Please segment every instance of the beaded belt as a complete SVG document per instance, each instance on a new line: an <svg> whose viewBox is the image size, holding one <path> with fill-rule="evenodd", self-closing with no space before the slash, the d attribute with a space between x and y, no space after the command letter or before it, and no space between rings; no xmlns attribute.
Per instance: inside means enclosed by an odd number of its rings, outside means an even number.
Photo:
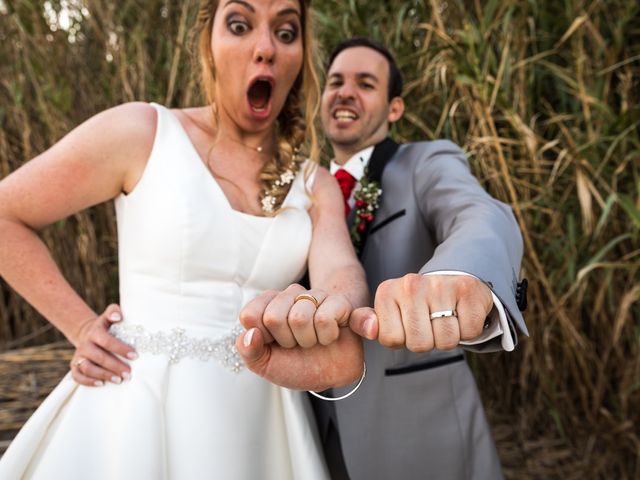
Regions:
<svg viewBox="0 0 640 480"><path fill-rule="evenodd" d="M167 332L163 331L151 332L141 325L122 324L118 323L110 326L110 333L117 338L131 346L139 352L150 353L156 355L163 354L168 356L170 364L174 364L185 358L196 358L203 361L216 360L224 367L236 373L240 372L243 367L242 360L235 347L235 340L243 330L239 324L229 333L214 339L206 338L197 338L186 336L184 328L174 328Z"/></svg>

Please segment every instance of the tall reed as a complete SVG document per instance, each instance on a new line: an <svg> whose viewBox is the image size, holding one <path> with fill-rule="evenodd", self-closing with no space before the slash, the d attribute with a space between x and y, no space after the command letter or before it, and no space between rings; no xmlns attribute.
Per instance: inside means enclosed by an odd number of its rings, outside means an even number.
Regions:
<svg viewBox="0 0 640 480"><path fill-rule="evenodd" d="M526 241L523 273L530 281L529 309L526 314L532 337L523 341L515 354L482 355L471 358L493 425L508 476L517 478L640 478L640 413L640 335L640 7L636 2L614 1L431 1L419 2L325 2L320 18L329 42L351 34L373 35L394 48L407 79L406 96L408 111L395 133L403 140L449 138L464 146L477 175L494 195L512 205Z"/></svg>
<svg viewBox="0 0 640 480"><path fill-rule="evenodd" d="M368 35L383 41L395 51L406 78L407 115L393 130L399 140L449 138L466 148L474 172L493 195L512 205L526 244L522 275L530 280L529 305L526 315L532 338L524 339L515 353L471 356L472 361L509 479L557 478L640 478L640 225L640 7L637 2L586 0L411 0L314 0L321 39L327 50L346 35ZM66 2L5 2L0 4L0 176L4 176L55 141L76 124L100 110L124 101L141 100L184 106L201 101L190 60L188 27L193 21L195 0L175 4L159 0L110 2L70 0ZM103 205L52 226L43 233L66 275L96 309L117 300L115 237L112 207ZM6 348L53 340L57 336L45 328L46 324L5 285L0 283L0 340ZM43 13L47 3L56 11L64 3L73 13L69 28L53 30Z"/></svg>

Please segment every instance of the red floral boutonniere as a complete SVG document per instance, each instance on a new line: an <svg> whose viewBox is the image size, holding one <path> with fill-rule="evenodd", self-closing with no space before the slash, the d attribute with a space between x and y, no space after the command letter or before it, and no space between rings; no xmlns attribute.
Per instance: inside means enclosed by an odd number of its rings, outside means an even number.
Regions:
<svg viewBox="0 0 640 480"><path fill-rule="evenodd" d="M366 231L368 226L374 221L376 211L379 205L379 198L382 193L379 183L369 179L365 173L360 181L360 185L354 194L355 204L355 215L351 231L351 239L358 252L360 250L362 239L362 234Z"/></svg>

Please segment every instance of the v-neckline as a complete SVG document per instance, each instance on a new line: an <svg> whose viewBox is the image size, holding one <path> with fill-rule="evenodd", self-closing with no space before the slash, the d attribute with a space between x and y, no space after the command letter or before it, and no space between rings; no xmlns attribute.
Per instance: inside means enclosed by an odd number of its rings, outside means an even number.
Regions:
<svg viewBox="0 0 640 480"><path fill-rule="evenodd" d="M256 215L238 210L233 207L221 186L210 170L206 166L203 161L203 160L188 134L184 126L177 115L172 111L170 109L158 104L162 108L168 112L178 124L178 126L187 143L204 174L213 182L213 184L223 199L229 210L236 214L253 219L271 220L277 217L275 216L272 217L260 215ZM283 208L285 206L294 188L294 185L292 185L282 204Z"/></svg>

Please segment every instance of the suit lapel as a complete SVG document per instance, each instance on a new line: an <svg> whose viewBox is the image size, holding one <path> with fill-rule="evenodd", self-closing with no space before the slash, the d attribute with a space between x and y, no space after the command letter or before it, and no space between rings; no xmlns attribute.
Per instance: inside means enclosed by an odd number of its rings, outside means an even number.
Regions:
<svg viewBox="0 0 640 480"><path fill-rule="evenodd" d="M372 153L367 169L366 174L370 180L380 183L385 166L399 148L399 145L390 138L388 137L383 141L376 145Z"/></svg>
<svg viewBox="0 0 640 480"><path fill-rule="evenodd" d="M390 138L388 137L375 146L364 175L371 181L377 182L380 186L382 175L387 164L394 155L400 146ZM360 256L364 250L371 224L370 222L366 227L365 231L360 234L360 242L355 246ZM348 217L348 223L350 227L354 224L355 210L354 208ZM384 196L384 190L379 200L379 203Z"/></svg>

